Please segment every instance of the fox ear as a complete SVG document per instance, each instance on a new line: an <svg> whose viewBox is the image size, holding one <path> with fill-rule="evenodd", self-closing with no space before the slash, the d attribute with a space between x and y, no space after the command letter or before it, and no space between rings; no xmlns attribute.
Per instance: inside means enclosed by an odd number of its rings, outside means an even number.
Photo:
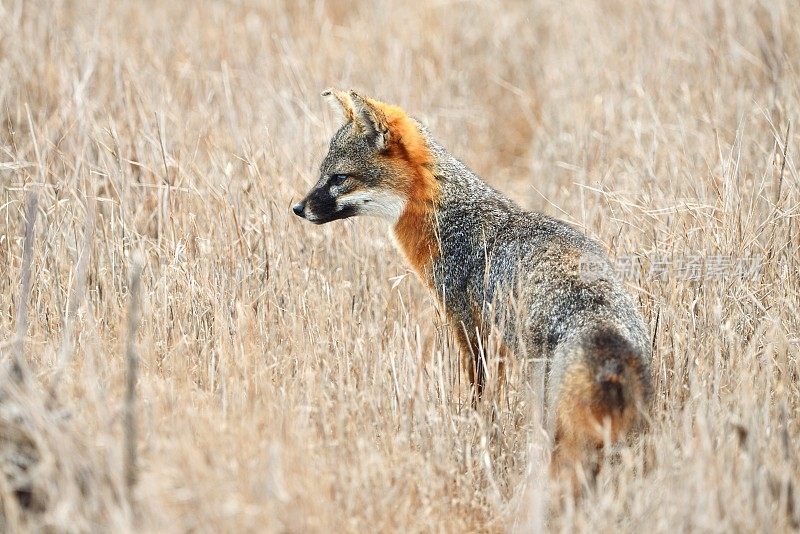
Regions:
<svg viewBox="0 0 800 534"><path fill-rule="evenodd" d="M340 112L345 122L351 122L355 119L356 113L354 106L349 94L346 92L332 88L328 88L320 94L326 98L334 109Z"/></svg>
<svg viewBox="0 0 800 534"><path fill-rule="evenodd" d="M348 93L358 113L359 122L364 128L365 133L369 141L376 149L381 150L385 149L389 141L390 132L385 114L376 102L368 98L362 96L352 90Z"/></svg>

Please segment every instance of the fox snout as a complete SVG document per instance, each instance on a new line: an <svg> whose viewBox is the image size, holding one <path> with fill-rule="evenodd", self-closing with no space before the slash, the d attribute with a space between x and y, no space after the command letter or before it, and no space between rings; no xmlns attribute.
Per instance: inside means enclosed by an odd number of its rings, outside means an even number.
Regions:
<svg viewBox="0 0 800 534"><path fill-rule="evenodd" d="M356 214L354 207L345 205L340 205L331 193L330 186L325 182L314 187L304 199L292 206L292 210L294 214L306 220L315 224L322 224L336 220L350 217Z"/></svg>
<svg viewBox="0 0 800 534"><path fill-rule="evenodd" d="M320 217L309 201L307 197L291 206L293 213L299 217L315 224L321 224L328 221Z"/></svg>

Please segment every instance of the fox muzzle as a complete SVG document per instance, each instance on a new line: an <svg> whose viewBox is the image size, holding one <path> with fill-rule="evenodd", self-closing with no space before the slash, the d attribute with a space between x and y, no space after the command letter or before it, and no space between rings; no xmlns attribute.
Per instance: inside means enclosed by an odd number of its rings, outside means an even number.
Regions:
<svg viewBox="0 0 800 534"><path fill-rule="evenodd" d="M348 218L357 214L357 210L353 207L341 207L337 206L336 201L325 191L314 191L306 198L292 207L292 211L298 216L306 220L315 224L322 224L336 220Z"/></svg>

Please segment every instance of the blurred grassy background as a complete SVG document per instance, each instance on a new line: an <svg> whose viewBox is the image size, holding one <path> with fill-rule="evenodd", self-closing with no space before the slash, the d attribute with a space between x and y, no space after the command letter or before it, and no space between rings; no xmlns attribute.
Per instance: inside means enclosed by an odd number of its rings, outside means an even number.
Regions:
<svg viewBox="0 0 800 534"><path fill-rule="evenodd" d="M775 531L797 527L798 433L799 178L796 163L800 93L800 15L793 2L441 1L415 5L400 2L8 1L0 2L0 338L4 360L12 356L20 299L26 198L37 197L25 355L34 386L20 389L5 379L0 400L0 496L4 529L195 531L485 531L526 530ZM628 280L653 333L655 394L651 432L620 452L584 500L561 509L550 505L546 442L519 369L493 407L471 410L450 338L432 300L408 272L379 222L357 219L315 228L292 216L289 207L317 178L317 167L337 123L318 93L332 84L403 106L426 124L454 154L521 204L569 220L606 244L614 257L636 255L642 267ZM131 501L124 496L123 445L125 319L132 257L142 255L142 324L135 344L141 363L138 402L140 475ZM651 276L652 257L677 261L689 255L762 258L757 279L726 276L689 280L671 267L662 279Z"/></svg>

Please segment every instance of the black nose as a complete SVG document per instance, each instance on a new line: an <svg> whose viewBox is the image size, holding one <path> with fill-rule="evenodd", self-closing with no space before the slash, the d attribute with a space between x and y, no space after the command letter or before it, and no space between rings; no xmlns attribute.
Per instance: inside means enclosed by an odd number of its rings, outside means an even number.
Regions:
<svg viewBox="0 0 800 534"><path fill-rule="evenodd" d="M295 204L292 209L293 211L297 216L304 217L305 202L298 202L300 203Z"/></svg>

